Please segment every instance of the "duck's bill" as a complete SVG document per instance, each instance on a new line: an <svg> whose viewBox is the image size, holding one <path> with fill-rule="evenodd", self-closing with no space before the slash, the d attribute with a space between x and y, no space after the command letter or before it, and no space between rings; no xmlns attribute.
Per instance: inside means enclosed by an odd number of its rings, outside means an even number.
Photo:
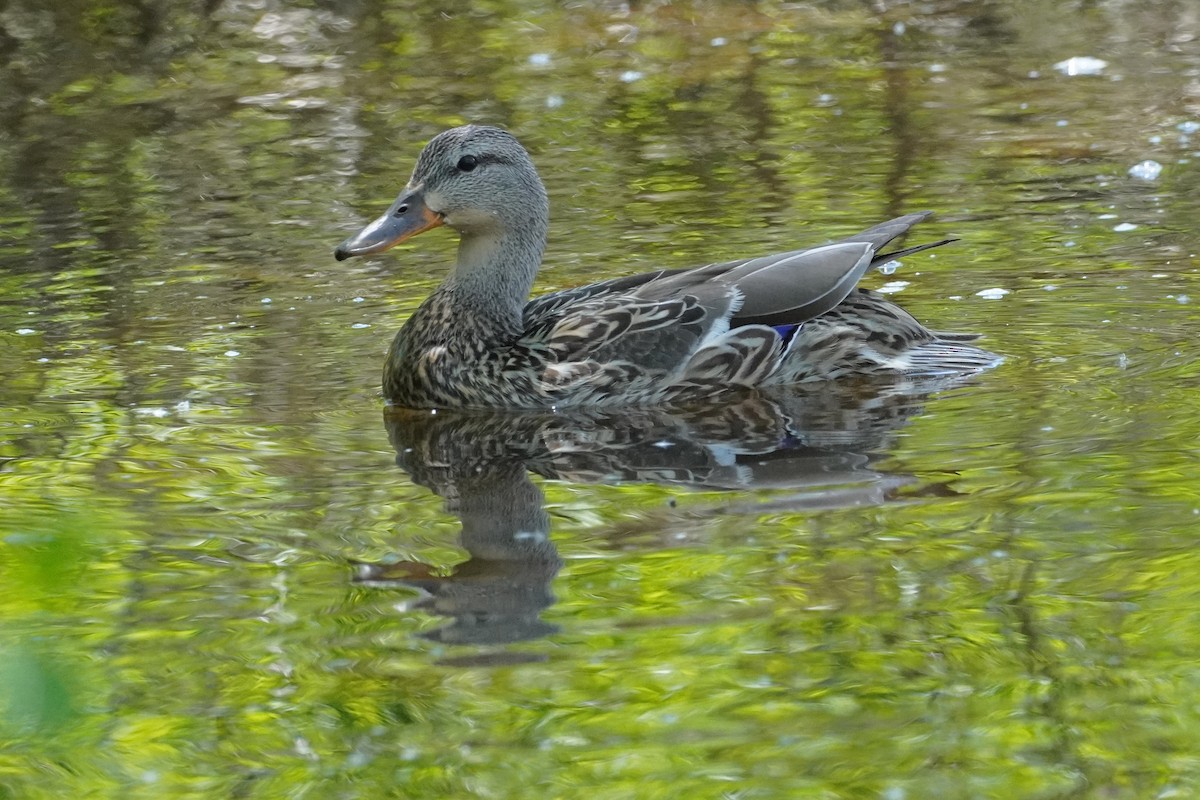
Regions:
<svg viewBox="0 0 1200 800"><path fill-rule="evenodd" d="M403 193L392 205L386 213L340 244L335 251L335 258L340 261L355 256L363 256L382 252L401 242L425 231L443 224L442 217L427 207L419 191Z"/></svg>

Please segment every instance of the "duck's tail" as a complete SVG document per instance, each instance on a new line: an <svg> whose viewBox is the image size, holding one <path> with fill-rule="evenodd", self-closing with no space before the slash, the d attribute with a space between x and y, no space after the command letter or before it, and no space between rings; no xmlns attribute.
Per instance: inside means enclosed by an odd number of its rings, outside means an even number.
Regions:
<svg viewBox="0 0 1200 800"><path fill-rule="evenodd" d="M936 339L907 350L897 359L904 361L901 369L905 374L929 376L980 372L996 366L1003 361L1003 357L967 343L978 338L977 334L935 332Z"/></svg>

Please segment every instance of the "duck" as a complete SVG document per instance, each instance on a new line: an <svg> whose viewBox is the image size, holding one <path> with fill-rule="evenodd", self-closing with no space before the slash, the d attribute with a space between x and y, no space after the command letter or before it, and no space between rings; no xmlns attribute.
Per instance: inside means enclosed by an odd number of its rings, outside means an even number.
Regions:
<svg viewBox="0 0 1200 800"><path fill-rule="evenodd" d="M422 148L408 183L385 213L336 247L335 259L375 255L433 228L450 227L460 236L456 262L448 275L399 329L386 353L382 391L389 405L415 409L538 409L665 406L709 402L730 392L849 378L964 375L989 369L1001 358L971 343L978 335L930 330L884 295L856 286L870 268L949 243L951 238L889 251L885 248L932 212L902 215L851 236L817 246L688 268L666 268L570 288L529 299L547 243L549 198L529 153L511 133L496 127L472 124L440 132Z"/></svg>

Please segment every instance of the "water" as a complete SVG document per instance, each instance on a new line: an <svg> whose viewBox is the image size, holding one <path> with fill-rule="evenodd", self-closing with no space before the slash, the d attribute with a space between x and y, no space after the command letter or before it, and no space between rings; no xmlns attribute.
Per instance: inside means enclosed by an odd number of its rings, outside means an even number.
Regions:
<svg viewBox="0 0 1200 800"><path fill-rule="evenodd" d="M1198 792L1196 482L1200 139L1200 23L1186 3L955 3L870 9L858 3L656 3L183 1L167 13L116 2L14 0L0 10L0 587L0 797L201 797L1190 797ZM466 120L506 125L529 146L552 195L552 236L539 289L820 243L906 211L936 210L917 236L961 240L865 279L936 328L980 331L1005 364L966 383L797 392L683 415L464 417L385 413L376 388L383 352L398 323L444 275L454 237L437 230L376 259L334 263L331 248L390 203L428 137ZM1095 75L1056 67L1084 56L1106 62ZM1148 160L1162 166L1152 182L1127 173Z"/></svg>

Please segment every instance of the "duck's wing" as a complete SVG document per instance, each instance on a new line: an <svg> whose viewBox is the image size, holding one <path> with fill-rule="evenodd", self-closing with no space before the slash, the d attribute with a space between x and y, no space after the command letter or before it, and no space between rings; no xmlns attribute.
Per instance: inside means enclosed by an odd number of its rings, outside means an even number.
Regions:
<svg viewBox="0 0 1200 800"><path fill-rule="evenodd" d="M635 297L641 301L652 301L685 295L712 281L737 287L744 299L731 324L785 324L804 321L829 311L843 300L870 267L955 241L951 238L886 253L879 252L890 242L908 232L917 223L931 216L929 211L899 216L859 233L821 246L794 250L756 258L715 263L696 268L668 269L613 279L543 295L531 301L524 310L526 331L555 322L572 308L597 300Z"/></svg>
<svg viewBox="0 0 1200 800"><path fill-rule="evenodd" d="M752 324L779 325L800 323L826 313L842 302L872 266L951 242L947 239L887 253L880 252L891 241L905 234L912 226L928 217L931 212L920 212L889 220L857 234L819 247L800 249L756 258L713 264L691 270L660 275L640 292L668 295L694 290L695 286L707 282L718 282L736 286L744 299L730 322L733 327Z"/></svg>
<svg viewBox="0 0 1200 800"><path fill-rule="evenodd" d="M754 372L777 354L778 338L760 328L740 330L751 325L779 326L799 323L825 314L839 305L873 264L946 243L938 242L884 254L880 250L929 214L923 213L896 218L850 237L823 246L681 270L665 270L614 279L542 296L530 302L524 310L523 346L540 352L550 364L567 365L554 380L567 383L602 370L619 370L629 365L630 375L607 375L614 382L633 379L633 373L673 371L687 364L688 375L699 375L713 359L722 381L732 380L730 370ZM707 355L698 366L693 358L699 351Z"/></svg>

